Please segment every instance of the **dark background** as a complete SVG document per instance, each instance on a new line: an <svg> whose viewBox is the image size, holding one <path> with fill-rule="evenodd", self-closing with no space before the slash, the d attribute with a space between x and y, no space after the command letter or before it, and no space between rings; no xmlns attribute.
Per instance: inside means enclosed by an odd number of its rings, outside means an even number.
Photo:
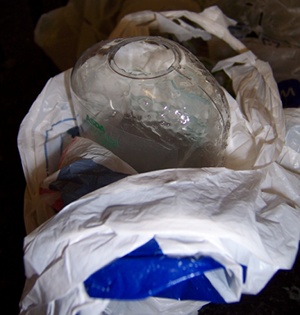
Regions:
<svg viewBox="0 0 300 315"><path fill-rule="evenodd" d="M67 1L51 0L47 1L1 0L0 5L0 124L0 171L1 177L0 200L0 314L11 315L20 313L18 306L24 283L23 256L22 250L25 233L23 218L23 201L25 182L17 145L17 136L20 124L32 104L49 78L60 72L38 46L34 44L33 34L34 28L38 18L42 12L47 12Z"/></svg>
<svg viewBox="0 0 300 315"><path fill-rule="evenodd" d="M0 0L0 7L0 107L0 169L1 179L0 202L0 314L19 314L19 304L25 280L23 264L23 240L25 233L23 218L23 199L25 187L25 182L17 145L17 137L20 124L34 101L43 88L48 79L61 72L34 42L34 29L39 16L43 13L63 5L68 1L58 0L41 1L25 0ZM258 296L244 296L240 303L229 305L209 305L200 310L200 314L269 314L300 314L300 260L299 255L292 271L281 271L277 273L263 291Z"/></svg>

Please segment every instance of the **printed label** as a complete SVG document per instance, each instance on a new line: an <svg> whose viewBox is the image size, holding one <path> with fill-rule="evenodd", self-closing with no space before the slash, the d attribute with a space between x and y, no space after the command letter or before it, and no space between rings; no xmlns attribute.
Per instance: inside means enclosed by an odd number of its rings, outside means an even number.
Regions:
<svg viewBox="0 0 300 315"><path fill-rule="evenodd" d="M107 134L105 127L96 121L92 118L87 115L86 118L87 123L91 125L97 132L97 138L102 145L107 148L114 148L119 146L119 144L118 140L112 138L108 135Z"/></svg>

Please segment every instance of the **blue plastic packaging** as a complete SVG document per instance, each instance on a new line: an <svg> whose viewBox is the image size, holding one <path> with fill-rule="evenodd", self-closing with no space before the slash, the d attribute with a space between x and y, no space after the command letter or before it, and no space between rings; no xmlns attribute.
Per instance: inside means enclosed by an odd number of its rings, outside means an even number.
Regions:
<svg viewBox="0 0 300 315"><path fill-rule="evenodd" d="M152 240L125 256L116 260L93 274L84 282L85 287L89 296L96 298L119 299L123 300L142 299L152 296L169 298L181 300L195 300L210 301L216 303L224 303L223 299L203 273L225 267L210 257L172 257L164 255L155 239Z"/></svg>

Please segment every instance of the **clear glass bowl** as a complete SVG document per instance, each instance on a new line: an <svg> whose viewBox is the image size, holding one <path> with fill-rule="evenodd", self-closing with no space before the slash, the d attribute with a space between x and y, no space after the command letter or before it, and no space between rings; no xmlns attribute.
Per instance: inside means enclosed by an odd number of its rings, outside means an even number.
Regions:
<svg viewBox="0 0 300 315"><path fill-rule="evenodd" d="M91 139L107 148L129 164L139 172L143 172L165 168L222 166L224 162L224 150L226 146L230 122L229 115L229 107L223 91L214 77L194 55L178 43L158 36L147 36L103 41L96 44L82 54L73 68L71 75L71 88L73 101L81 135Z"/></svg>

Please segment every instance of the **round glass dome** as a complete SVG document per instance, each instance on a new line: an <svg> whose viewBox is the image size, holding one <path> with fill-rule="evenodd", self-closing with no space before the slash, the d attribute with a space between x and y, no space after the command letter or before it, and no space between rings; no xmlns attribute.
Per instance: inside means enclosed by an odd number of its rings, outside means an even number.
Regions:
<svg viewBox="0 0 300 315"><path fill-rule="evenodd" d="M139 172L144 172L164 168L221 166L224 162L224 150L226 146L230 121L228 104L223 91L214 77L194 55L178 43L161 37L149 36L103 41L93 46L82 54L74 66L71 76L71 91L81 135L97 142L113 152Z"/></svg>

